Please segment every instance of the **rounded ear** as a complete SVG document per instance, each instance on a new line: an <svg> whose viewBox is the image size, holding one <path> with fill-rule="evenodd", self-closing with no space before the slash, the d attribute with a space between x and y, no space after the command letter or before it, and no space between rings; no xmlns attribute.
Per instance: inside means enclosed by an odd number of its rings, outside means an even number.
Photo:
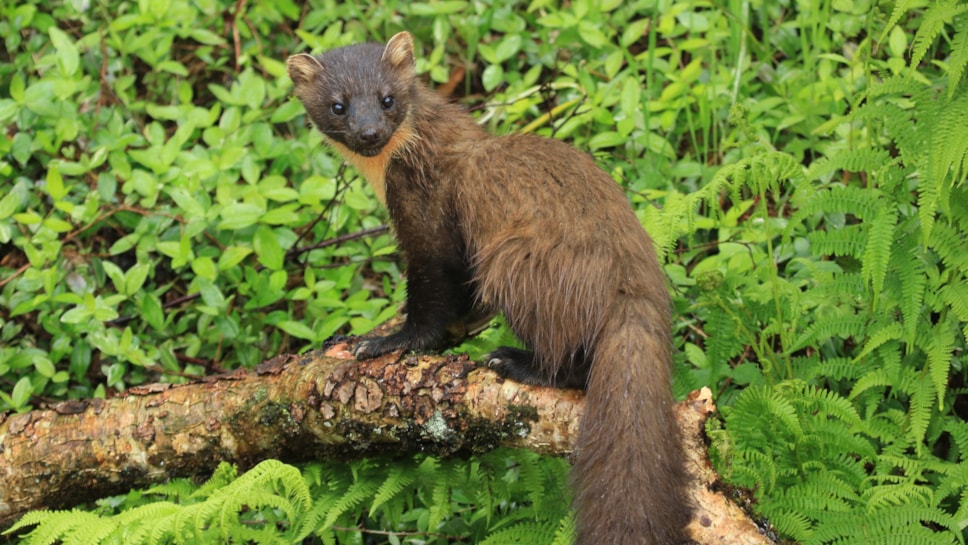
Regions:
<svg viewBox="0 0 968 545"><path fill-rule="evenodd" d="M289 75L294 85L296 92L301 96L304 90L311 86L314 79L323 69L318 59L311 55L304 53L290 56L286 62Z"/></svg>
<svg viewBox="0 0 968 545"><path fill-rule="evenodd" d="M383 53L382 60L389 63L393 67L399 69L407 69L413 72L415 65L414 51L412 35L409 32L403 31L396 34L390 38L386 45Z"/></svg>

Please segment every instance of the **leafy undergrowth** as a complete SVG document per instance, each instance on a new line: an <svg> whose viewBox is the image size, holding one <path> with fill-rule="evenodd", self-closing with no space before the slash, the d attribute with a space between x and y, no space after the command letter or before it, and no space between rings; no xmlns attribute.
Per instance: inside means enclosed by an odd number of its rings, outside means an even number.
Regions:
<svg viewBox="0 0 968 545"><path fill-rule="evenodd" d="M717 466L733 484L753 488L759 511L784 535L802 543L962 543L968 520L968 477L964 353L968 322L968 93L963 75L968 59L968 3L961 0L890 5L859 1L744 1L534 2L341 3L140 1L40 2L0 5L0 124L5 129L0 141L0 409L24 411L50 400L108 395L141 382L183 380L318 346L329 335L362 333L394 313L403 296L397 251L370 189L321 145L292 94L283 61L291 53L384 38L406 27L418 38L418 71L462 102L495 132L528 131L563 139L591 152L626 190L664 259L676 305L676 390L680 395L705 384L714 390L724 418L710 429ZM388 543L499 539L547 543L569 538L567 516L546 506L561 503L562 473L554 460L537 461L559 485L502 491L482 503L476 491L490 482L481 476L408 482L392 495L375 492L429 464L444 476L494 462L420 459L346 466L270 467L287 484L257 507L235 509L239 487L269 482L224 471L193 495L158 489L105 502L124 516L162 494L155 508L182 522L136 536L153 542L182 539L180 532L219 532L258 542L304 537L327 543ZM23 520L36 542L91 521L90 514L37 513ZM463 347L479 353L508 335L499 326ZM508 465L532 463L530 454L501 452ZM510 505L532 507L522 519L504 518ZM299 474L310 497L297 493Z"/></svg>

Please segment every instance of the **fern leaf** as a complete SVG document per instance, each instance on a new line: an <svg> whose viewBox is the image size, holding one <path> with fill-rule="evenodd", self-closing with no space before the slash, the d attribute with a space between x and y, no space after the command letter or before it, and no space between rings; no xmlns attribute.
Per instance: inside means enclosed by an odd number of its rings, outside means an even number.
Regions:
<svg viewBox="0 0 968 545"><path fill-rule="evenodd" d="M847 316L835 317L825 317L821 318L807 329L796 341L793 345L792 351L798 351L809 345L835 337L843 339L852 338L861 338L866 328L866 321L864 317L852 314Z"/></svg>
<svg viewBox="0 0 968 545"><path fill-rule="evenodd" d="M867 512L854 510L846 513L831 513L819 520L811 543L828 543L832 545L846 545L860 543L867 545L886 545L904 543L923 545L950 545L955 539L952 530L955 525L951 517L939 509L926 508L916 505L903 505ZM949 532L938 532L925 526L925 522L933 523L941 527L949 528Z"/></svg>
<svg viewBox="0 0 968 545"><path fill-rule="evenodd" d="M298 531L293 534L294 542L302 541L315 531L320 539L325 543L335 543L335 536L331 527L325 526L321 522L331 510L334 504L338 501L342 494L331 491L323 491L316 494L313 507L303 516Z"/></svg>
<svg viewBox="0 0 968 545"><path fill-rule="evenodd" d="M884 42L885 38L889 32L911 8L921 4L916 0L899 0L895 5L891 15L880 36L877 42Z"/></svg>
<svg viewBox="0 0 968 545"><path fill-rule="evenodd" d="M643 225L652 237L655 250L659 259L663 260L674 248L680 237L692 233L696 230L694 208L697 208L693 203L698 199L694 196L684 196L677 192L668 192L661 213L647 214Z"/></svg>
<svg viewBox="0 0 968 545"><path fill-rule="evenodd" d="M330 509L325 518L322 525L325 527L332 527L339 517L350 511L350 510L364 501L373 494L377 487L375 483L365 480L361 480L352 484L338 500L333 505Z"/></svg>
<svg viewBox="0 0 968 545"><path fill-rule="evenodd" d="M899 247L897 253L899 257L896 268L901 294L899 305L901 312L905 334L905 339L909 346L913 346L918 325L922 312L926 283L925 264L923 258L923 247L909 243L908 247Z"/></svg>
<svg viewBox="0 0 968 545"><path fill-rule="evenodd" d="M861 259L864 248L864 243L861 225L848 225L837 229L819 230L810 232L807 237L813 252L818 255L833 256L846 256Z"/></svg>
<svg viewBox="0 0 968 545"><path fill-rule="evenodd" d="M574 512L569 512L569 514L562 518L554 535L551 545L572 545L576 529Z"/></svg>
<svg viewBox="0 0 968 545"><path fill-rule="evenodd" d="M432 500L429 509L430 518L428 526L432 531L436 531L446 518L451 510L451 490L448 472L444 472L444 474L438 477L432 489Z"/></svg>
<svg viewBox="0 0 968 545"><path fill-rule="evenodd" d="M372 503L369 509L371 513L375 513L385 503L392 499L414 482L413 469L410 464L402 463L391 467L387 477L377 490Z"/></svg>
<svg viewBox="0 0 968 545"><path fill-rule="evenodd" d="M530 522L522 522L498 531L491 534L485 539L478 544L481 545L538 545L551 542L554 538L555 534L555 528L548 523Z"/></svg>
<svg viewBox="0 0 968 545"><path fill-rule="evenodd" d="M87 534L100 525L102 521L101 517L89 512L75 510L66 511L50 511L38 512L37 516L29 513L23 517L27 522L22 524L20 522L12 527L10 531L32 524L40 524L37 528L28 535L24 541L24 545L49 545L66 541L74 536Z"/></svg>
<svg viewBox="0 0 968 545"><path fill-rule="evenodd" d="M931 150L932 171L937 178L933 181L939 185L939 189L950 188L949 179L956 180L961 180L963 175L963 164L965 156L968 151L968 138L964 130L968 125L968 92L959 92L956 97L943 106L943 114L938 118L934 128ZM942 209L947 209L946 199L942 199L940 203Z"/></svg>
<svg viewBox="0 0 968 545"><path fill-rule="evenodd" d="M934 386L940 409L944 409L944 400L947 389L949 372L955 345L955 336L956 326L949 317L931 329L925 348L927 355L927 369Z"/></svg>
<svg viewBox="0 0 968 545"><path fill-rule="evenodd" d="M156 528L160 526L165 529L165 521L169 520L173 514L182 509L180 505L166 501L160 501L140 506L122 512L115 516L119 529L124 530L122 543L161 543L161 531L155 541L149 541L149 537L153 534Z"/></svg>
<svg viewBox="0 0 968 545"><path fill-rule="evenodd" d="M754 386L743 391L738 398L733 408L734 413L733 418L740 414L747 415L751 422L767 419L775 421L781 427L783 431L788 432L797 439L802 439L804 434L803 430L797 417L797 412L787 398L777 391L763 387ZM735 436L738 442L741 439L748 440L752 444L757 444L765 431L751 426L744 429L738 429Z"/></svg>
<svg viewBox="0 0 968 545"><path fill-rule="evenodd" d="M733 317L724 308L710 308L704 325L707 335L706 342L706 358L709 363L711 372L714 379L718 379L727 375L728 371L728 364L731 359L742 352L743 346L739 332L739 328Z"/></svg>
<svg viewBox="0 0 968 545"><path fill-rule="evenodd" d="M866 374L855 382L848 397L850 399L857 399L863 393L872 388L893 386L893 382L884 369L877 369Z"/></svg>
<svg viewBox="0 0 968 545"><path fill-rule="evenodd" d="M963 335L968 339L968 284L963 280L950 283L945 285L940 288L940 293L943 300L951 309L954 314L963 325Z"/></svg>
<svg viewBox="0 0 968 545"><path fill-rule="evenodd" d="M784 508L783 510L771 511L769 515L769 522L780 532L791 537L801 543L808 543L812 533L813 520L801 512Z"/></svg>
<svg viewBox="0 0 968 545"><path fill-rule="evenodd" d="M48 510L38 510L34 511L30 511L22 516L9 528L2 533L7 536L25 528L43 523L49 519L51 519L53 514L58 512Z"/></svg>
<svg viewBox="0 0 968 545"><path fill-rule="evenodd" d="M523 455L518 457L520 478L536 513L542 511L546 494L544 483L544 473L540 464L541 459L537 454L530 451L520 453Z"/></svg>
<svg viewBox="0 0 968 545"><path fill-rule="evenodd" d="M853 186L843 186L835 185L828 190L816 191L804 191L798 194L796 204L798 208L797 212L793 215L787 228L788 232L807 218L820 214L830 214L834 213L851 214L863 220L874 218L883 204L879 196L880 191Z"/></svg>
<svg viewBox="0 0 968 545"><path fill-rule="evenodd" d="M204 499L217 492L234 481L238 478L238 468L233 464L222 462L217 467L210 478L198 488L194 487L190 481L186 479L180 479L182 486L188 486L190 490L195 490L191 493L191 497L198 499ZM170 497L172 493L180 493L181 487L170 488L166 485L159 485L148 490L151 492L158 490Z"/></svg>
<svg viewBox="0 0 968 545"><path fill-rule="evenodd" d="M960 16L954 19L953 23L955 31L951 44L951 53L948 60L948 71L949 75L948 88L948 98L950 101L958 87L965 70L966 65L968 65L968 17Z"/></svg>
<svg viewBox="0 0 968 545"><path fill-rule="evenodd" d="M909 423L909 439L919 454L923 449L923 442L936 402L936 391L930 377L912 370L906 385L910 394L910 403L908 415Z"/></svg>
<svg viewBox="0 0 968 545"><path fill-rule="evenodd" d="M863 498L870 510L876 510L906 505L929 506L932 494L930 489L912 482L905 482L897 484L874 486L864 492Z"/></svg>
<svg viewBox="0 0 968 545"><path fill-rule="evenodd" d="M867 238L862 267L862 275L866 281L870 282L873 291L872 304L875 309L882 290L890 261L891 251L894 241L895 229L897 222L897 211L892 208L885 206L879 212L867 225Z"/></svg>
<svg viewBox="0 0 968 545"><path fill-rule="evenodd" d="M911 68L916 70L928 49L943 29L945 24L952 22L957 15L968 9L968 5L962 4L957 0L942 0L932 5L925 11L912 45L911 62Z"/></svg>
<svg viewBox="0 0 968 545"><path fill-rule="evenodd" d="M832 416L853 427L862 426L862 421L855 408L849 401L833 391L821 389L799 383L794 383L799 386L790 393L797 398L800 413L816 415Z"/></svg>
<svg viewBox="0 0 968 545"><path fill-rule="evenodd" d="M75 529L71 534L61 541L62 545L96 545L102 543L104 540L118 529L118 519L111 517L97 517L97 519L92 519L92 523Z"/></svg>
<svg viewBox="0 0 968 545"><path fill-rule="evenodd" d="M903 331L900 323L892 322L869 335L863 350L853 359L854 363L858 362L888 341L894 340L898 340L902 337Z"/></svg>
<svg viewBox="0 0 968 545"><path fill-rule="evenodd" d="M945 266L968 273L968 234L946 219L942 218L933 228L928 244L941 258Z"/></svg>

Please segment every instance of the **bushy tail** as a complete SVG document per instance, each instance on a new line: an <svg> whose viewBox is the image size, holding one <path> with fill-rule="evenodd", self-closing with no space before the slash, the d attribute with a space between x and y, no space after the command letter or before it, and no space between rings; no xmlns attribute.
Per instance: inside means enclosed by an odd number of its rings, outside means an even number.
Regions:
<svg viewBox="0 0 968 545"><path fill-rule="evenodd" d="M672 545L686 541L684 529L693 514L686 491L686 478L679 431L673 417L673 400L670 388L671 347L664 309L656 309L654 303L640 298L627 298L608 320L599 337L587 386L586 406L573 473L577 519L577 545Z"/></svg>

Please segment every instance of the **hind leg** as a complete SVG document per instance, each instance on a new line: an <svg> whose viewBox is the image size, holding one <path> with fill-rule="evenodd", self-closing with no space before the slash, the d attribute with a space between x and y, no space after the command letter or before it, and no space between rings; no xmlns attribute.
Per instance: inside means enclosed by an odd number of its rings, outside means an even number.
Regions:
<svg viewBox="0 0 968 545"><path fill-rule="evenodd" d="M578 353L568 365L561 365L554 374L550 375L545 367L541 365L533 351L510 347L499 347L486 357L487 367L493 370L503 377L525 384L563 388L585 388L589 363L582 353Z"/></svg>
<svg viewBox="0 0 968 545"><path fill-rule="evenodd" d="M537 385L550 385L548 377L540 372L535 361L534 352L522 349L510 347L499 347L486 356L487 367L493 370L503 377L509 379L526 384Z"/></svg>

